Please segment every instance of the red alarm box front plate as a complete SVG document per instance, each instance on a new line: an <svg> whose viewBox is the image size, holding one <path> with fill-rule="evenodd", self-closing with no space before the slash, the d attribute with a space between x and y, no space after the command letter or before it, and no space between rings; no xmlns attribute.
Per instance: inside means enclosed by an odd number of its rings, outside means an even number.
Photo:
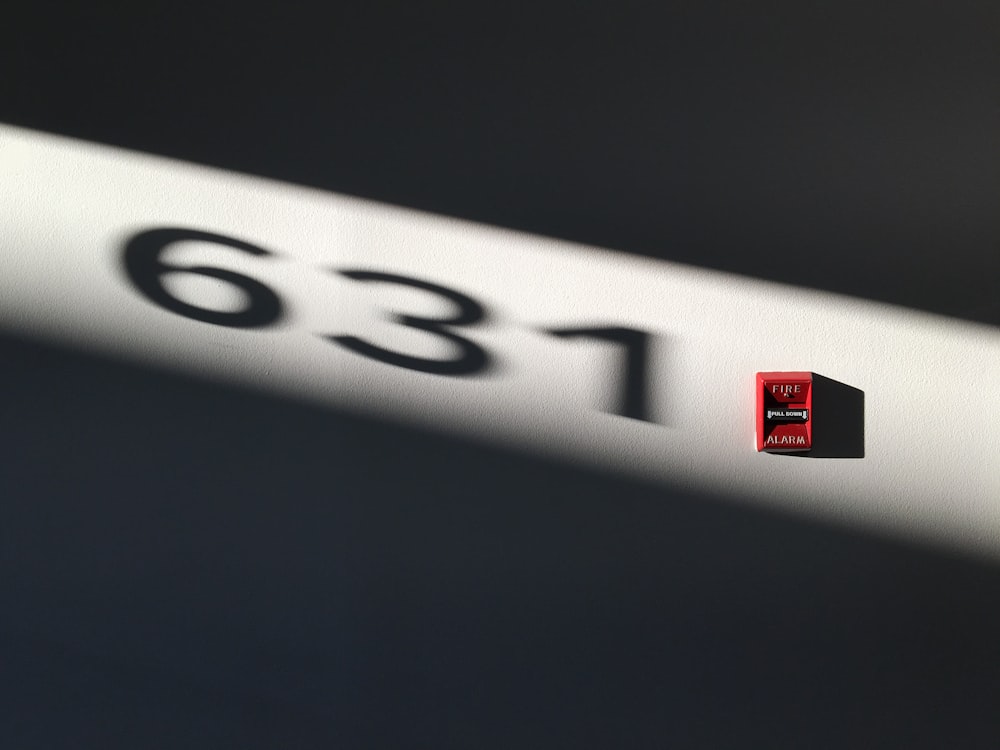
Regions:
<svg viewBox="0 0 1000 750"><path fill-rule="evenodd" d="M759 372L756 376L756 430L757 450L769 452L798 452L811 450L812 444L812 374L808 372Z"/></svg>

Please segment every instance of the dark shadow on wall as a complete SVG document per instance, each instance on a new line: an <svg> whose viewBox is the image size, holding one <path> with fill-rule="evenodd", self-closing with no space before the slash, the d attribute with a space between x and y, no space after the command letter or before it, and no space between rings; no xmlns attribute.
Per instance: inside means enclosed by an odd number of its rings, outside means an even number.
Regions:
<svg viewBox="0 0 1000 750"><path fill-rule="evenodd" d="M758 509L739 501L620 477L374 420L304 406L5 337L0 342L0 565L0 744L6 747L466 748L470 747L689 748L995 747L1000 689L1000 568Z"/></svg>
<svg viewBox="0 0 1000 750"><path fill-rule="evenodd" d="M0 104L3 121L617 250L902 305L996 325L1000 324L996 279L1000 277L996 208L999 196L996 84L1000 74L993 2L809 4L784 0L764 14L750 3L647 3L626 13L564 0L541 0L522 13L503 3L439 6L397 2L327 3L280 13L270 5L241 2L237 11L206 2L186 16L174 3L147 0L132 11L19 3L5 21L12 34L0 48L0 69L8 71Z"/></svg>
<svg viewBox="0 0 1000 750"><path fill-rule="evenodd" d="M865 458L865 395L862 390L812 372L813 382L813 447L809 452L801 455L813 458Z"/></svg>

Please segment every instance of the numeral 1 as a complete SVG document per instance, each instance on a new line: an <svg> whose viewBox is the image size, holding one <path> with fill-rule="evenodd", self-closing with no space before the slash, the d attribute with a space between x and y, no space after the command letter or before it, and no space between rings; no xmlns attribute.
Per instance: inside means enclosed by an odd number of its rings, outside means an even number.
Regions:
<svg viewBox="0 0 1000 750"><path fill-rule="evenodd" d="M647 375L648 353L650 335L646 332L626 327L596 327L592 328L564 328L547 330L548 333L561 338L588 338L608 341L622 345L625 349L623 358L624 370L619 391L619 404L613 413L626 417L643 421L653 422L648 412L647 395Z"/></svg>

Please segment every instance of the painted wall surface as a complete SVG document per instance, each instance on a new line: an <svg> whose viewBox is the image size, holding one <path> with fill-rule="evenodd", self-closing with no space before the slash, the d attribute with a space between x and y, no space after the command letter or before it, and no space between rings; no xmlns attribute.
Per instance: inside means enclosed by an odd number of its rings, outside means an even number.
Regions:
<svg viewBox="0 0 1000 750"><path fill-rule="evenodd" d="M1000 54L996 0L752 4L702 0L635 3L220 2L8 3L0 24L0 749L609 748L995 750L1000 732L1000 521L998 164ZM754 372L813 371L814 449L808 457L757 453L754 438Z"/></svg>
<svg viewBox="0 0 1000 750"><path fill-rule="evenodd" d="M397 420L637 477L667 482L854 528L988 557L1000 555L1000 391L994 384L1000 361L1000 333L993 327L869 301L592 248L11 127L0 128L0 203L5 207L0 274L0 319L5 331L197 375L328 407ZM831 458L763 455L754 451L754 373L763 370L807 370L861 392L860 452ZM230 282L183 270L195 267L226 269L262 283L279 299L282 312L255 329L213 324L157 305L127 274L123 252L139 233L162 228L197 230L251 245L257 254L223 242L187 239L165 247L158 261L177 268L157 276L167 295L197 309L236 314L257 304ZM351 270L395 275L459 292L481 308L481 321L438 324L484 351L488 361L478 371L449 376L386 363L328 338L345 335L416 359L447 362L461 355L463 344L437 332L401 325L395 314L456 321L460 305L445 293L403 281L350 278ZM650 348L643 372L649 402L639 419L622 416L619 395L626 372L623 345L589 336L555 337L549 329L627 328L645 333Z"/></svg>

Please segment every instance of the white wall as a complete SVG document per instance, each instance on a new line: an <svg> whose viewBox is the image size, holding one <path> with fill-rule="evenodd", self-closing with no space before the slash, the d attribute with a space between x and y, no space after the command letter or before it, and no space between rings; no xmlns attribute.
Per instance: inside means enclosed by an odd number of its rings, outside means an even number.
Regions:
<svg viewBox="0 0 1000 750"><path fill-rule="evenodd" d="M589 248L4 126L0 128L0 196L5 214L0 261L0 321L6 330L227 381L328 406L409 421L647 478L711 489L741 503L759 503L990 557L1000 555L1000 387L1000 332L985 326L846 297ZM161 309L137 292L122 271L121 248L136 231L163 226L188 227L238 238L274 253L266 258L207 243L179 243L163 255L171 264L212 266L238 271L264 283L279 295L288 314L274 326L252 331L205 324ZM865 397L865 457L853 459L808 459L761 454L754 449L754 373L759 370L809 370L861 390ZM360 268L412 276L455 289L481 302L490 319L461 332L495 356L496 370L478 377L447 377L399 368L359 356L316 335L349 334L417 356L448 358L454 349L431 334L402 327L388 318L392 312L431 316L452 314L454 308L428 292L393 285L361 283L334 274L331 269ZM592 325L628 326L654 334L649 366L652 423L610 415L621 350L610 344L555 339L539 329ZM172 293L204 308L239 309L242 298L222 282L176 273L167 282Z"/></svg>

